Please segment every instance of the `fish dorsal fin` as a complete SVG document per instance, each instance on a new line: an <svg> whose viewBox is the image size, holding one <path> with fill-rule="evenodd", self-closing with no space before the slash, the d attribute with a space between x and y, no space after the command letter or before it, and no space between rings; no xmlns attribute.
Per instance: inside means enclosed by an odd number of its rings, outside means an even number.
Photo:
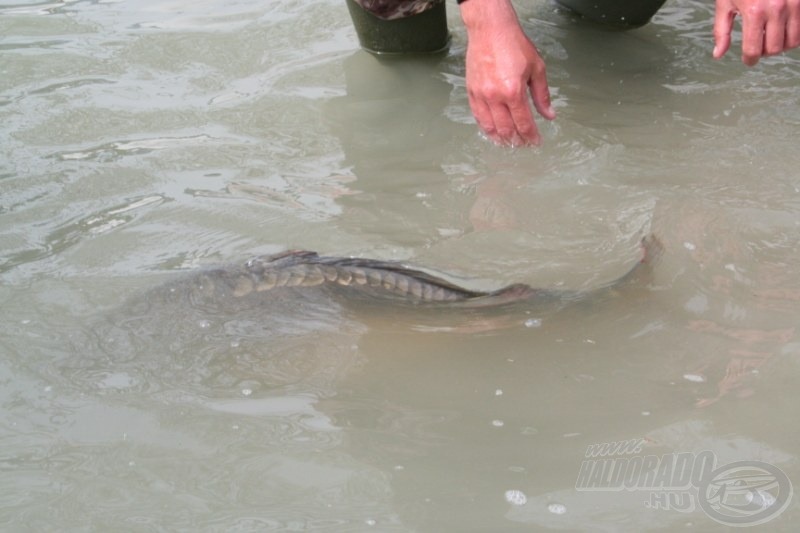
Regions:
<svg viewBox="0 0 800 533"><path fill-rule="evenodd" d="M305 250L288 250L283 252L269 256L264 256L269 258L271 261L275 261L288 258L292 258L300 261L313 259L318 257L317 252Z"/></svg>
<svg viewBox="0 0 800 533"><path fill-rule="evenodd" d="M307 262L312 262L319 257L316 252L303 250L289 250L275 254L259 256L252 258L245 263L245 268L251 271L262 271L266 268L285 267Z"/></svg>

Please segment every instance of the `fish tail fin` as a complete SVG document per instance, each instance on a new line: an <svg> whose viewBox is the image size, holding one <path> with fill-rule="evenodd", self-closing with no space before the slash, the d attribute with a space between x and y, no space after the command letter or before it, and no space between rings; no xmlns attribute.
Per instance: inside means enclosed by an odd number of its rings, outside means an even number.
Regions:
<svg viewBox="0 0 800 533"><path fill-rule="evenodd" d="M651 269L655 264L659 262L664 253L664 247L660 240L655 234L651 233L642 238L641 242L642 254L641 263L650 265Z"/></svg>
<svg viewBox="0 0 800 533"><path fill-rule="evenodd" d="M659 262L664 253L664 246L655 234L650 233L640 240L641 252L641 258L633 267L629 272L612 284L614 286L626 285L633 283L641 284L650 282L652 278L655 265Z"/></svg>

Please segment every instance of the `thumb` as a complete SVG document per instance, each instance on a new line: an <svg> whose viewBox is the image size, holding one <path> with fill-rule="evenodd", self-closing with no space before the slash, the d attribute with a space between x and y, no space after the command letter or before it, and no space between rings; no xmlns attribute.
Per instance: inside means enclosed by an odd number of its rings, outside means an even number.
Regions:
<svg viewBox="0 0 800 533"><path fill-rule="evenodd" d="M551 101L550 93L546 78L542 71L541 75L532 77L529 81L529 87L534 106L539 114L548 120L552 120L556 118L556 113L552 106Z"/></svg>

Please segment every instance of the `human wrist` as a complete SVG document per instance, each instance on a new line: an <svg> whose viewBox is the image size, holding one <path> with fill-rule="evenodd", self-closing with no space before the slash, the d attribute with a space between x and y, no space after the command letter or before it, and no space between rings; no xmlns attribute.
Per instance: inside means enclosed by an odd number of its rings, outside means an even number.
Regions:
<svg viewBox="0 0 800 533"><path fill-rule="evenodd" d="M516 13L510 0L458 0L459 7L462 20L468 33L474 30L488 29L494 27L507 27L508 24L519 25Z"/></svg>

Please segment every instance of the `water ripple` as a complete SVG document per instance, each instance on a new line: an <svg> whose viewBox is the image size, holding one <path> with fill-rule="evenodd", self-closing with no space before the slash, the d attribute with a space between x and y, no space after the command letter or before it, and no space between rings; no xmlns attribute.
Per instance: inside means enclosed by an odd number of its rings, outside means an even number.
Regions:
<svg viewBox="0 0 800 533"><path fill-rule="evenodd" d="M60 254L80 242L88 238L111 231L120 226L130 222L142 214L142 210L158 205L168 200L165 196L158 195L151 195L142 197L132 198L122 204L95 212L61 226L47 234L41 247L27 249L7 255L0 264L0 273L6 272L20 265L34 263Z"/></svg>

